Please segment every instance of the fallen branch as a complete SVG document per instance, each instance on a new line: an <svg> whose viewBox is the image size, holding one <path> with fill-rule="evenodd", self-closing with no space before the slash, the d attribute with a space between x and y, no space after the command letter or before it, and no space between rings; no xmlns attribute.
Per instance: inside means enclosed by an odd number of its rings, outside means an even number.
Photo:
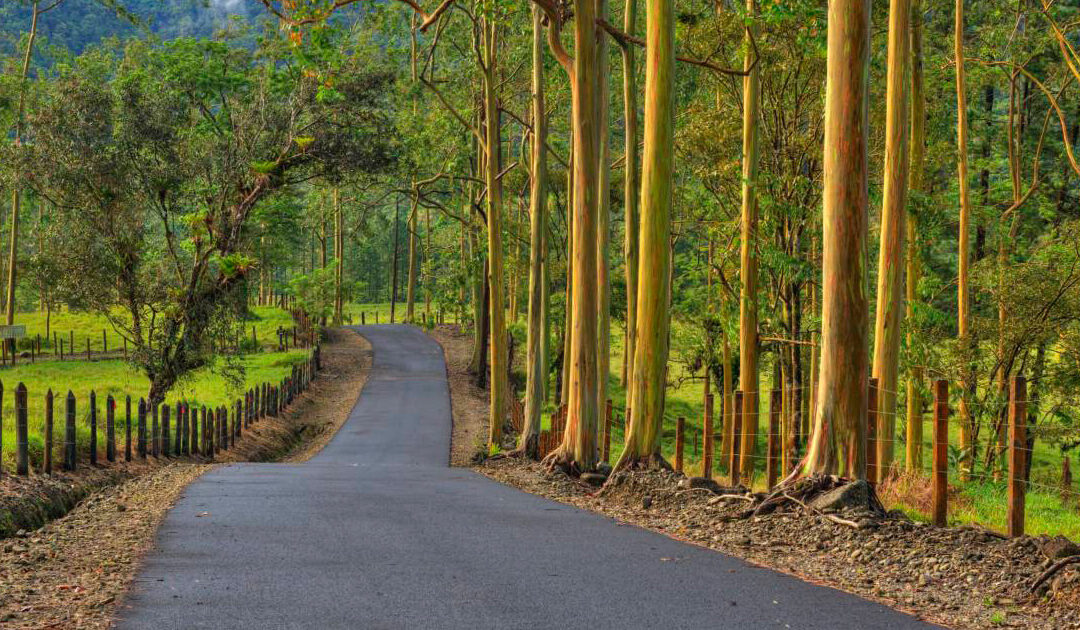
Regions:
<svg viewBox="0 0 1080 630"><path fill-rule="evenodd" d="M1060 560L1045 571L1039 576L1032 585L1030 590L1035 591L1048 580L1059 572L1065 567L1074 564L1080 563L1080 555L1074 555Z"/></svg>

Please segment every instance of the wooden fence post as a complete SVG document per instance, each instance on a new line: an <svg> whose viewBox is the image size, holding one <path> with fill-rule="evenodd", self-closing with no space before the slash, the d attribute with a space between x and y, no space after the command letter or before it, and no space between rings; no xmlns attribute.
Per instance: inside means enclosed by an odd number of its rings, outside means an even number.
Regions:
<svg viewBox="0 0 1080 630"><path fill-rule="evenodd" d="M113 397L110 393L106 400L106 451L107 461L112 462L116 462L115 428L114 424L115 420L115 402Z"/></svg>
<svg viewBox="0 0 1080 630"><path fill-rule="evenodd" d="M68 471L76 471L76 402L74 394L69 390L66 398L65 439L65 469Z"/></svg>
<svg viewBox="0 0 1080 630"><path fill-rule="evenodd" d="M878 412L878 379L871 377L868 384L868 396L866 444L866 479L871 486L876 486L880 475L877 460L877 434Z"/></svg>
<svg viewBox="0 0 1080 630"><path fill-rule="evenodd" d="M183 405L183 416L182 423L183 427L182 444L182 454L186 456L191 454L190 433L190 408L189 404L185 402Z"/></svg>
<svg viewBox="0 0 1080 630"><path fill-rule="evenodd" d="M199 440L200 433L199 430L200 414L199 407L195 407L193 411L189 410L191 416L190 421L191 426L190 443L191 454L195 455L199 455L201 451Z"/></svg>
<svg viewBox="0 0 1080 630"><path fill-rule="evenodd" d="M50 388L46 394L45 405L45 412L43 468L45 474L52 474L53 462L53 442L54 420L54 394Z"/></svg>
<svg viewBox="0 0 1080 630"><path fill-rule="evenodd" d="M125 401L125 461L129 463L132 459L132 427L131 404L131 396L126 394Z"/></svg>
<svg viewBox="0 0 1080 630"><path fill-rule="evenodd" d="M1061 496L1063 504L1069 503L1072 490L1073 480L1070 465L1070 459L1067 453L1063 456L1062 465L1062 469Z"/></svg>
<svg viewBox="0 0 1080 630"><path fill-rule="evenodd" d="M1024 479L1026 467L1025 460L1027 446L1026 427L1027 420L1026 407L1026 379L1022 376L1013 376L1011 383L1011 391L1009 413L1010 430L1009 435L1008 499L1007 520L1009 537L1023 536L1025 528L1025 503L1026 485Z"/></svg>
<svg viewBox="0 0 1080 630"><path fill-rule="evenodd" d="M90 426L89 449L90 451L89 456L90 466L97 466L97 417L96 394L92 389L89 396L89 422Z"/></svg>
<svg viewBox="0 0 1080 630"><path fill-rule="evenodd" d="M767 488L771 490L776 484L778 474L779 446L781 441L778 436L781 410L782 410L782 390L774 388L770 394L768 435L767 436L767 451L766 468Z"/></svg>
<svg viewBox="0 0 1080 630"><path fill-rule="evenodd" d="M17 474L24 476L29 475L28 434L27 401L27 389L23 383L19 383L15 392L15 412L16 418Z"/></svg>
<svg viewBox="0 0 1080 630"><path fill-rule="evenodd" d="M171 439L170 432L171 408L169 404L163 403L161 406L161 456L166 457L170 456Z"/></svg>
<svg viewBox="0 0 1080 630"><path fill-rule="evenodd" d="M366 325L366 321L365 312L363 311L361 311L361 325Z"/></svg>
<svg viewBox="0 0 1080 630"><path fill-rule="evenodd" d="M729 485L733 487L740 485L740 474L739 470L740 458L740 445L742 418L743 398L743 392L739 390L734 393L732 438L729 468Z"/></svg>
<svg viewBox="0 0 1080 630"><path fill-rule="evenodd" d="M138 455L140 459L146 459L147 455L147 431L146 420L147 412L145 399L140 398L137 411Z"/></svg>
<svg viewBox="0 0 1080 630"><path fill-rule="evenodd" d="M677 418L676 424L675 445L675 471L679 473L683 473L684 444L685 418L681 416Z"/></svg>
<svg viewBox="0 0 1080 630"><path fill-rule="evenodd" d="M91 355L90 338L86 336L86 358L88 361L91 359Z"/></svg>
<svg viewBox="0 0 1080 630"><path fill-rule="evenodd" d="M704 405L704 412L702 432L703 450L703 465L702 476L712 480L714 446L713 441L713 394L710 393L705 396Z"/></svg>
<svg viewBox="0 0 1080 630"><path fill-rule="evenodd" d="M107 353L108 351L107 338L107 333L106 329L102 328L103 348L103 353Z"/></svg>
<svg viewBox="0 0 1080 630"><path fill-rule="evenodd" d="M207 442L206 453L212 461L217 451L216 420L216 409L212 408L208 410L208 418L205 430L205 434Z"/></svg>
<svg viewBox="0 0 1080 630"><path fill-rule="evenodd" d="M150 406L150 412L152 425L151 430L151 452L154 457L160 457L161 453L161 439L159 427L159 405L155 403Z"/></svg>
<svg viewBox="0 0 1080 630"><path fill-rule="evenodd" d="M934 436L932 493L933 507L932 511L934 524L942 527L947 524L948 464L948 425L950 413L949 404L949 390L948 381L941 379L935 381L934 390L935 403L934 422Z"/></svg>
<svg viewBox="0 0 1080 630"><path fill-rule="evenodd" d="M175 441L173 448L174 456L178 457L182 455L182 447L183 429L182 425L183 413L183 406L181 402L176 402L175 429Z"/></svg>

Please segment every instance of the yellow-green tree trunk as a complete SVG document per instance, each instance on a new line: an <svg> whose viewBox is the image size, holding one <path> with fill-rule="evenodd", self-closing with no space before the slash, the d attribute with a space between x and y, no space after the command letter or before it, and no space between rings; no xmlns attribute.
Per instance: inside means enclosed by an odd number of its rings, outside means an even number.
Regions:
<svg viewBox="0 0 1080 630"><path fill-rule="evenodd" d="M880 243L873 374L878 380L879 389L877 423L877 469L880 483L886 477L893 461L903 301L904 225L909 160L907 126L908 122L907 81L910 11L909 0L890 0L886 109L886 134L883 199Z"/></svg>
<svg viewBox="0 0 1080 630"><path fill-rule="evenodd" d="M967 121L963 31L964 27L964 0L956 0L954 18L954 58L956 70L957 122L957 172L960 202L958 249L958 338L962 364L961 371L959 414L960 423L959 444L962 454L960 469L961 477L966 479L971 470L973 460L972 427L973 418L969 397L974 386L974 375L970 369L972 348L970 325L969 254L969 239L971 214L968 179Z"/></svg>
<svg viewBox="0 0 1080 630"><path fill-rule="evenodd" d="M625 45L621 47L623 66L624 138L624 224L625 232L624 247L626 291L626 324L624 341L623 386L628 387L636 343L636 296L638 265L638 236L639 228L638 205L638 131L636 76L636 63L633 45ZM626 0L624 14L624 29L627 34L633 36L636 30L637 0ZM626 401L631 399L627 391Z"/></svg>
<svg viewBox="0 0 1080 630"><path fill-rule="evenodd" d="M486 131L485 170L485 182L487 189L488 262L490 345L490 374L489 447L494 450L499 448L502 440L508 389L506 328L505 323L502 227L502 186L499 176L500 116L496 93L498 83L497 64L497 26L493 20L489 19L484 22L485 41L484 98Z"/></svg>
<svg viewBox="0 0 1080 630"><path fill-rule="evenodd" d="M870 0L830 0L828 12L827 75L825 110L823 204L823 262L820 370L813 431L802 473L837 474L853 478L866 478L867 393L869 312L866 283L868 205L867 174L868 100Z"/></svg>
<svg viewBox="0 0 1080 630"><path fill-rule="evenodd" d="M660 445L664 408L670 320L671 221L674 156L675 29L673 0L646 0L646 69L643 156L639 245L640 260L637 292L636 347L630 386L632 394L629 434L616 468L661 464Z"/></svg>
<svg viewBox="0 0 1080 630"><path fill-rule="evenodd" d="M541 10L535 4L532 9L533 46L532 91L533 133L531 143L530 228L529 295L528 309L527 374L524 424L518 448L528 457L537 458L538 444L546 374L544 370L544 324L545 316L544 269L546 262L545 240L547 197L547 175L546 150L547 124L544 93L543 39L544 35Z"/></svg>
<svg viewBox="0 0 1080 630"><path fill-rule="evenodd" d="M757 227L757 201L756 190L758 174L758 121L760 114L760 95L759 70L753 63L750 42L751 34L748 29L745 46L744 69L749 71L743 82L742 180L742 200L740 274L741 286L740 303L740 388L743 392L742 427L740 445L740 466L742 478L749 481L753 476L758 426L759 394L758 344ZM746 0L747 15L753 16L756 12L756 0Z"/></svg>

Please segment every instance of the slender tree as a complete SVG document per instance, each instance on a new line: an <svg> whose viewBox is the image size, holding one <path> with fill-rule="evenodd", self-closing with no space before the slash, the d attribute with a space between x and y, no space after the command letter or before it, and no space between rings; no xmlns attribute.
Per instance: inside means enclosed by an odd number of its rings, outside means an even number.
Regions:
<svg viewBox="0 0 1080 630"><path fill-rule="evenodd" d="M908 120L907 76L910 12L909 0L891 0L889 13L886 113L886 134L883 201L882 207L873 374L878 380L877 447L878 481L883 480L889 471L893 459L903 300L904 222L907 193L909 160L907 126Z"/></svg>
<svg viewBox="0 0 1080 630"><path fill-rule="evenodd" d="M869 48L871 0L830 0L828 11L823 200L823 255L821 355L813 432L802 468L803 474L837 474L853 478L865 478L866 457L868 346L869 315L866 270L868 210L867 167Z"/></svg>
<svg viewBox="0 0 1080 630"><path fill-rule="evenodd" d="M545 243L547 196L547 121L544 91L544 34L541 9L533 5L532 12L533 39L532 44L532 98L533 128L531 145L530 220L530 249L526 392L524 424L520 438L519 449L531 459L538 456L538 442L546 376L543 340L545 336L544 324L546 308L544 286L546 259Z"/></svg>
<svg viewBox="0 0 1080 630"><path fill-rule="evenodd" d="M753 36L750 25L747 29L744 56L744 68L748 73L743 80L742 183L742 195L740 277L741 281L740 308L740 388L743 392L742 426L740 450L741 456L740 472L745 480L753 477L758 426L759 396L758 340L757 231L758 127L760 115L760 86L759 71L752 57L750 40ZM756 0L746 0L747 17L752 20L756 12Z"/></svg>
<svg viewBox="0 0 1080 630"><path fill-rule="evenodd" d="M636 294L638 267L638 234L639 230L638 201L638 127L635 53L632 45L623 45L621 49L623 68L624 135L624 245L626 296L626 319L624 349L623 385L628 387L636 345ZM636 30L637 0L626 0L624 14L624 28L627 35L634 36ZM628 393L626 400L632 399Z"/></svg>
<svg viewBox="0 0 1080 630"><path fill-rule="evenodd" d="M909 183L910 190L920 193L924 192L926 122L923 68L923 17L922 0L911 0L910 55L911 70L910 74L911 88L910 162ZM918 470L922 464L922 426L923 400L922 395L923 367L912 365L907 383L906 392L907 422L905 467L910 470ZM906 316L910 322L913 317L921 269L919 245L918 216L915 212L909 212L906 222L907 249L905 299ZM915 330L909 326L907 338L909 347L915 343Z"/></svg>
<svg viewBox="0 0 1080 630"><path fill-rule="evenodd" d="M638 277L636 331L637 340L630 389L632 395L630 425L624 449L615 468L664 465L660 453L660 439L664 410L670 322L671 216L673 192L674 153L675 25L673 0L646 0L646 68L643 157L639 249L641 260Z"/></svg>
<svg viewBox="0 0 1080 630"><path fill-rule="evenodd" d="M970 398L975 385L972 365L972 346L970 308L969 268L970 264L969 241L971 214L968 177L968 126L967 122L964 51L964 0L956 0L954 19L954 49L956 73L957 123L957 173L960 199L958 249L958 338L961 360L961 394L958 412L960 417L959 445L962 453L961 474L965 478L970 474L973 457L973 417Z"/></svg>

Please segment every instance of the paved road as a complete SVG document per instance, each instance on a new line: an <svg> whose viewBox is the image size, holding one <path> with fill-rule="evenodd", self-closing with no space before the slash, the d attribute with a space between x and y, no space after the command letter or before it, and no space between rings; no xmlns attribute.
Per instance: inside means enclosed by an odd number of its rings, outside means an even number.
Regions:
<svg viewBox="0 0 1080 630"><path fill-rule="evenodd" d="M374 367L362 396L344 426L324 450L305 464L244 464L221 467L193 483L167 516L118 622L121 629L251 628L257 630L375 628L726 628L926 628L913 618L844 593L751 566L739 560L512 489L466 470L449 468L450 404L441 349L415 327L384 325L357 328L374 345Z"/></svg>

